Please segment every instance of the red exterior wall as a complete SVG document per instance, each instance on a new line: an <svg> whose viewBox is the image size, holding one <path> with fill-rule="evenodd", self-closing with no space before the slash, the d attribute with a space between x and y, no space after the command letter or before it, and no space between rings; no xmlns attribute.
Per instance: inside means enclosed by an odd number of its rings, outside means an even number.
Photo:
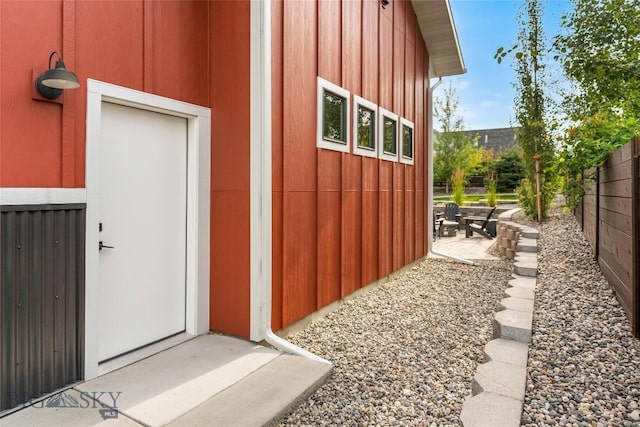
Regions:
<svg viewBox="0 0 640 427"><path fill-rule="evenodd" d="M425 182L427 55L410 1L394 0L383 10L378 0L273 1L273 328L277 330L346 295L425 254ZM0 1L0 187L85 187L86 81L87 77L212 108L211 286L211 329L246 338L249 334L249 70L250 1L125 1L50 1L44 2ZM415 166L410 166L315 148L317 75L331 81L415 123ZM82 88L65 92L63 104L32 100L33 70L44 71L52 50L59 50L68 68L77 74Z"/></svg>
<svg viewBox="0 0 640 427"><path fill-rule="evenodd" d="M427 54L410 1L394 0L383 10L378 0L345 1L327 0L322 2L274 1L272 10L273 108L273 329L284 327L382 277L425 254L425 148L427 144ZM316 76L322 77L415 123L415 164L411 166L316 148Z"/></svg>
<svg viewBox="0 0 640 427"><path fill-rule="evenodd" d="M246 337L249 331L249 2L151 1L58 1L35 2L2 0L0 4L0 143L0 187L85 187L86 79L91 78L212 108L211 329ZM80 89L65 91L63 104L32 100L33 70L46 71L48 57L53 50L59 51L68 69L75 72L81 83Z"/></svg>
<svg viewBox="0 0 640 427"><path fill-rule="evenodd" d="M212 130L212 200L211 215L212 219L211 236L211 329L242 337L249 338L250 304L250 235L249 202L250 160L249 155L250 89L250 59L249 55L250 33L250 2L226 1L216 1L211 3L211 86Z"/></svg>

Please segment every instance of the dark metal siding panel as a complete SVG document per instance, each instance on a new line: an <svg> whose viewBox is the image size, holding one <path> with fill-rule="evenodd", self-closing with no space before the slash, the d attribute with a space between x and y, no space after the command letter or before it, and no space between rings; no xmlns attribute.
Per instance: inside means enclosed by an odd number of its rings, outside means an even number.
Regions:
<svg viewBox="0 0 640 427"><path fill-rule="evenodd" d="M84 244L85 216L84 205L40 205L37 210L32 206L25 206L22 210L15 206L2 206L0 225L0 410L8 409L28 400L78 381L83 376L84 320Z"/></svg>

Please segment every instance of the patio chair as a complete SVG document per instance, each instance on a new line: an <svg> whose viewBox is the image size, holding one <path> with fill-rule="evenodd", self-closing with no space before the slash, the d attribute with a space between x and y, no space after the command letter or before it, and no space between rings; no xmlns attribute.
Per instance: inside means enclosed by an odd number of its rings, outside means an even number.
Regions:
<svg viewBox="0 0 640 427"><path fill-rule="evenodd" d="M474 231L481 235L487 238L492 239L496 236L496 221L491 219L491 218L497 207L493 207L492 209L482 223L483 224L478 224L471 221L466 223L467 228L466 233L467 236L472 236Z"/></svg>
<svg viewBox="0 0 640 427"><path fill-rule="evenodd" d="M460 230L460 222L461 214L458 205L453 202L445 204L444 217L439 229L439 236L442 236L442 230L446 228L448 236L456 236L456 230Z"/></svg>
<svg viewBox="0 0 640 427"><path fill-rule="evenodd" d="M458 224L457 228L459 229L459 226L461 215L459 207L455 202L450 202L445 205L444 216L446 221L456 221Z"/></svg>
<svg viewBox="0 0 640 427"><path fill-rule="evenodd" d="M441 232L442 228L442 224L444 220L444 218L438 218L436 214L434 210L433 213L433 237L435 241L438 237L442 237Z"/></svg>

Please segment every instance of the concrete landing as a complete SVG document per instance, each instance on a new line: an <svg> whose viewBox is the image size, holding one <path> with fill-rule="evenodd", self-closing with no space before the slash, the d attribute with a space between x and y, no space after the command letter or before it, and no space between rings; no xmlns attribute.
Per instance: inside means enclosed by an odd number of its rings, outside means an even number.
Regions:
<svg viewBox="0 0 640 427"><path fill-rule="evenodd" d="M230 425L230 413L234 418L234 425L261 425L268 424L288 411L299 399L307 396L320 386L331 372L332 365L282 353L276 350L234 338L213 334L203 335L120 369L83 383L0 419L0 427L25 426L89 426L98 425L121 426L208 425ZM47 407L52 401L56 407ZM279 388L275 393L274 385Z"/></svg>
<svg viewBox="0 0 640 427"><path fill-rule="evenodd" d="M331 365L317 362L300 356L283 354L270 363L206 402L169 424L172 427L209 426L213 427L242 426L250 427L268 424L289 412L291 408L306 398L325 382L331 371Z"/></svg>

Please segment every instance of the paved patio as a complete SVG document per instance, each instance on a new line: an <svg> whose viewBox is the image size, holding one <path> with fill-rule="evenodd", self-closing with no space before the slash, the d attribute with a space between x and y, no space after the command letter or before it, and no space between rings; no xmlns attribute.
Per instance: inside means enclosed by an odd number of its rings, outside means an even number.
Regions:
<svg viewBox="0 0 640 427"><path fill-rule="evenodd" d="M434 240L432 248L435 252L469 260L498 260L499 258L487 252L494 243L496 239L489 239L479 235L475 234L469 238L465 238L465 231L462 229L457 231L456 236L446 236L440 237ZM429 257L440 258L445 257L430 252Z"/></svg>

